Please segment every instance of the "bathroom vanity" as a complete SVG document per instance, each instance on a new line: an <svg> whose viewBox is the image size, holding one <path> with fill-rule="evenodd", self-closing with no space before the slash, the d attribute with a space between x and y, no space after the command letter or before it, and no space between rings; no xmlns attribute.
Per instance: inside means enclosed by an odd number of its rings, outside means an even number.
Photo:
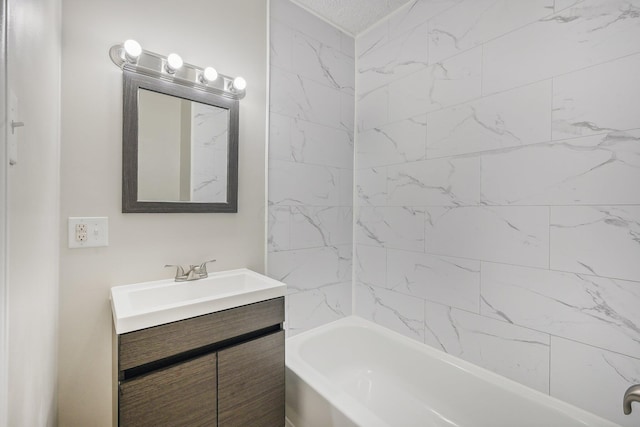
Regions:
<svg viewBox="0 0 640 427"><path fill-rule="evenodd" d="M285 397L284 293L285 285L248 270L243 269L215 274L204 280L185 283L165 281L142 284L113 288L111 297L116 335L118 422L120 426L269 426L284 425ZM141 310L137 319L133 316L140 293L157 302L155 316L148 310ZM135 325L159 323L141 329ZM167 316L180 318L166 323Z"/></svg>

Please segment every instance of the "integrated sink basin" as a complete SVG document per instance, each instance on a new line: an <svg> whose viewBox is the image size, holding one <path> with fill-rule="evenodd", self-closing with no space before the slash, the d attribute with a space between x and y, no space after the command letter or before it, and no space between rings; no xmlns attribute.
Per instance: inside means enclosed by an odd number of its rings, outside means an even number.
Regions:
<svg viewBox="0 0 640 427"><path fill-rule="evenodd" d="M286 284L247 269L239 269L208 274L207 278L191 281L176 282L172 279L148 282L112 287L110 296L116 334L121 334L193 317L237 307L283 296L286 292Z"/></svg>

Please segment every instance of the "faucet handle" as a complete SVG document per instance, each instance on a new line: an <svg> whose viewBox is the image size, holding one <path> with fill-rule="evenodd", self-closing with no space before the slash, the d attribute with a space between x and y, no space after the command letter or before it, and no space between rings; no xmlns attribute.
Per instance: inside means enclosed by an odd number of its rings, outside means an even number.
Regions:
<svg viewBox="0 0 640 427"><path fill-rule="evenodd" d="M175 267L176 269L176 273L175 278L177 279L181 277L181 276L184 277L185 275L185 273L183 267L179 265L165 265L164 267L166 268L171 267Z"/></svg>
<svg viewBox="0 0 640 427"><path fill-rule="evenodd" d="M208 273L207 270L206 265L210 263L216 262L215 258L214 260L211 260L203 262L199 267L199 271L202 279L208 277Z"/></svg>
<svg viewBox="0 0 640 427"><path fill-rule="evenodd" d="M632 410L632 402L640 402L640 384L636 384L628 388L625 393L623 399L623 411L625 415L631 414Z"/></svg>

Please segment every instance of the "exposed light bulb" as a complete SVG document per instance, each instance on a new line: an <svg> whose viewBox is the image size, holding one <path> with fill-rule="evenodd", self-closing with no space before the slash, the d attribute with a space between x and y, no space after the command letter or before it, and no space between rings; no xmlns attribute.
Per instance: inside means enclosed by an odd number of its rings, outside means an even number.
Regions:
<svg viewBox="0 0 640 427"><path fill-rule="evenodd" d="M215 81L218 77L218 72L212 67L206 67L203 72L202 76L201 77L201 81L206 84L207 83Z"/></svg>
<svg viewBox="0 0 640 427"><path fill-rule="evenodd" d="M177 54L173 53L170 53L167 58L166 71L171 74L173 74L179 69L183 66L183 61L181 57Z"/></svg>
<svg viewBox="0 0 640 427"><path fill-rule="evenodd" d="M135 40L129 39L124 42L124 49L125 59L129 62L135 63L140 55L141 55L142 51L141 45Z"/></svg>
<svg viewBox="0 0 640 427"><path fill-rule="evenodd" d="M246 89L247 83L245 79L239 76L233 79L233 88L239 91L242 91Z"/></svg>

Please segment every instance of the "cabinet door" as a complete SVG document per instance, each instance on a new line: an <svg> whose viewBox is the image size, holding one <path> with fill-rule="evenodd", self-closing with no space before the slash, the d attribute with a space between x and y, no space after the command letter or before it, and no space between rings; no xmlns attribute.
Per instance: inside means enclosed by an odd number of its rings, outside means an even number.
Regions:
<svg viewBox="0 0 640 427"><path fill-rule="evenodd" d="M244 427L248 426L257 427L279 427L284 425L285 407L285 352L284 331L280 331L218 352L218 395L219 427Z"/></svg>
<svg viewBox="0 0 640 427"><path fill-rule="evenodd" d="M216 426L217 419L216 396L216 353L203 356L136 378L121 382L119 388L119 426L124 427L136 427L205 426L209 427Z"/></svg>

